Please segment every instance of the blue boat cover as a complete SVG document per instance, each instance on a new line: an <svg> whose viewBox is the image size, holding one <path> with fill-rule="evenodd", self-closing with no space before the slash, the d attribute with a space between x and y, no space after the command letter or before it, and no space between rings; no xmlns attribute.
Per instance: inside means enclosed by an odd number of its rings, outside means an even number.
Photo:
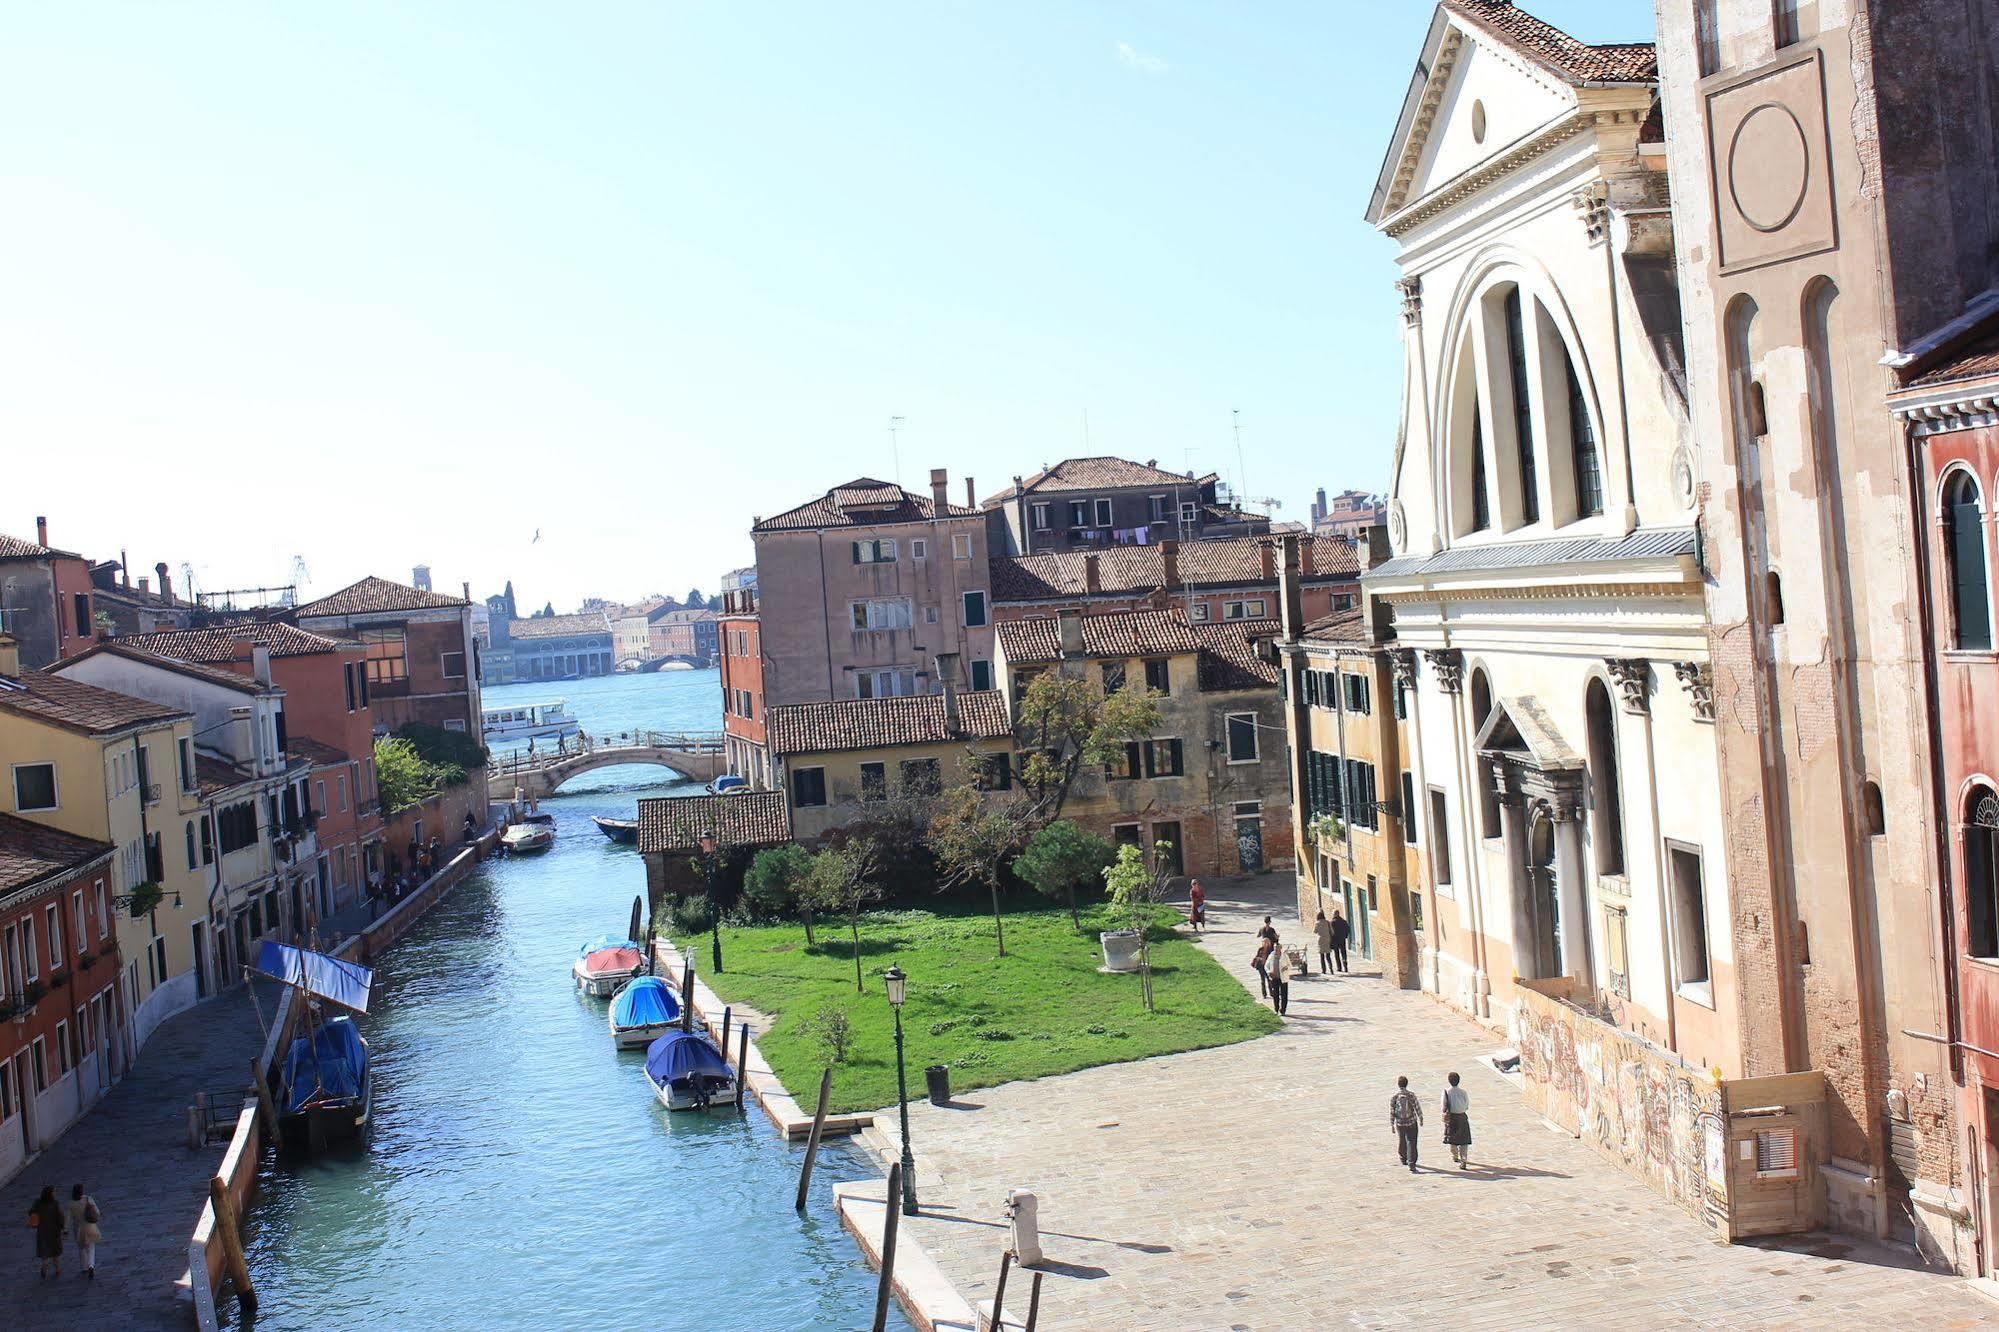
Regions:
<svg viewBox="0 0 1999 1332"><path fill-rule="evenodd" d="M673 1021L680 1016L680 1007L675 996L664 981L656 977L645 976L635 979L618 991L611 1008L611 1024L623 1028L633 1028Z"/></svg>
<svg viewBox="0 0 1999 1332"><path fill-rule="evenodd" d="M582 957L601 950L615 948L641 949L637 941L618 936L606 935L579 948L578 956Z"/></svg>
<svg viewBox="0 0 1999 1332"><path fill-rule="evenodd" d="M370 968L324 954L265 940L261 947L254 970L273 978L304 989L312 995L356 1012L367 1012L372 976Z"/></svg>
<svg viewBox="0 0 1999 1332"><path fill-rule="evenodd" d="M658 1038L647 1048L646 1073L656 1083L663 1083L696 1074L710 1073L729 1077L729 1068L724 1058L708 1038L698 1032L674 1031Z"/></svg>
<svg viewBox="0 0 1999 1332"><path fill-rule="evenodd" d="M337 1017L320 1027L315 1036L295 1038L288 1050L283 1071L285 1112L295 1112L317 1095L335 1098L358 1097L368 1055L351 1018Z"/></svg>

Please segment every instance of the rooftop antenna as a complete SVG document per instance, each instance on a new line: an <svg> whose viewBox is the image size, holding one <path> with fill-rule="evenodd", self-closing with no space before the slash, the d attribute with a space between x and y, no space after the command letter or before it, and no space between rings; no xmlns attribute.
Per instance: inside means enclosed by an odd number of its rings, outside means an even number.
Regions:
<svg viewBox="0 0 1999 1332"><path fill-rule="evenodd" d="M1088 410L1086 406L1083 410L1083 429L1086 455L1090 448L1090 434Z"/></svg>
<svg viewBox="0 0 1999 1332"><path fill-rule="evenodd" d="M898 432L907 419L902 415L892 415L889 420L888 430L891 436L893 478L896 485L901 487Z"/></svg>
<svg viewBox="0 0 1999 1332"><path fill-rule="evenodd" d="M1246 495L1248 491L1246 471L1240 433L1240 411L1232 408L1232 427L1238 462L1238 483L1242 494Z"/></svg>

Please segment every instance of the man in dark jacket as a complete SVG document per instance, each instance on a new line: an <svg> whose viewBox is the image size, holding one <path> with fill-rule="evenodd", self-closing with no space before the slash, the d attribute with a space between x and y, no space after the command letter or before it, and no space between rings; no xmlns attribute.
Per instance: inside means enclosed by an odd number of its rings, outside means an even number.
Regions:
<svg viewBox="0 0 1999 1332"><path fill-rule="evenodd" d="M1342 913L1336 908L1330 924L1331 944L1337 971L1342 974L1348 973L1348 942L1351 936L1351 926Z"/></svg>

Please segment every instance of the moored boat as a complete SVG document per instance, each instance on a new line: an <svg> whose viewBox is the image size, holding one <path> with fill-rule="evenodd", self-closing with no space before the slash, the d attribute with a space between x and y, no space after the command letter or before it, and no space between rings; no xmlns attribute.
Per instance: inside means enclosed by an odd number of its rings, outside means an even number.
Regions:
<svg viewBox="0 0 1999 1332"><path fill-rule="evenodd" d="M572 967L572 973L578 988L592 997L610 997L625 982L643 973L645 969L644 959L638 943L630 939L606 938L584 945Z"/></svg>
<svg viewBox="0 0 1999 1332"><path fill-rule="evenodd" d="M647 1048L646 1073L658 1100L670 1110L696 1109L733 1100L736 1080L721 1052L706 1035L698 1032L674 1030L658 1038Z"/></svg>
<svg viewBox="0 0 1999 1332"><path fill-rule="evenodd" d="M639 976L618 990L608 1011L607 1020L616 1048L645 1048L675 1027L681 1016L680 1004L665 981L655 976Z"/></svg>
<svg viewBox="0 0 1999 1332"><path fill-rule="evenodd" d="M552 822L533 821L511 824L500 838L503 849L510 855L539 853L548 850L556 840Z"/></svg>
<svg viewBox="0 0 1999 1332"><path fill-rule="evenodd" d="M282 1103L278 1121L282 1140L318 1150L331 1143L355 1139L366 1130L372 1107L372 1076L370 1050L352 1019L341 1015L293 1041L285 1056L278 1093Z"/></svg>
<svg viewBox="0 0 1999 1332"><path fill-rule="evenodd" d="M603 834L614 842L625 844L636 844L638 829L638 821L592 815L592 820Z"/></svg>

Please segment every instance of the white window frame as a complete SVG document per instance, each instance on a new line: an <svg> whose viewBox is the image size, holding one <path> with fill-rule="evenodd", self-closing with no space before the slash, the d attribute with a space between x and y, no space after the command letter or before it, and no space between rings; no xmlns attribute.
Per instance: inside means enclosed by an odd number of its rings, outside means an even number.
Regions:
<svg viewBox="0 0 1999 1332"><path fill-rule="evenodd" d="M1240 620L1246 618L1246 602L1239 600L1223 602L1224 620Z"/></svg>
<svg viewBox="0 0 1999 1332"><path fill-rule="evenodd" d="M1704 855L1698 846L1667 837L1665 843L1672 938L1673 985L1677 996L1705 1007L1714 1008L1712 984L1714 962L1709 929L1711 921ZM1684 979L1685 953L1688 944L1676 855L1691 856L1699 876L1696 887L1700 897L1700 937L1697 941L1707 974L1697 979Z"/></svg>
<svg viewBox="0 0 1999 1332"><path fill-rule="evenodd" d="M853 632L892 632L899 629L909 629L915 625L910 598L902 597L859 599L850 602L850 624Z"/></svg>
<svg viewBox="0 0 1999 1332"><path fill-rule="evenodd" d="M1094 498L1092 510L1094 521L1093 526L1108 529L1113 525L1114 519L1113 503L1111 499L1106 497Z"/></svg>
<svg viewBox="0 0 1999 1332"><path fill-rule="evenodd" d="M897 544L894 538L879 538L868 540L858 540L853 543L856 554L865 551L868 557L854 560L857 565L891 563L897 560Z"/></svg>
<svg viewBox="0 0 1999 1332"><path fill-rule="evenodd" d="M1232 766L1252 765L1261 762L1260 743L1257 722L1257 714L1253 712L1232 712L1224 716L1224 741L1227 763ZM1239 721L1246 721L1249 727L1250 745L1252 752L1248 758L1238 758L1235 754L1233 725Z"/></svg>
<svg viewBox="0 0 1999 1332"><path fill-rule="evenodd" d="M97 937L101 941L108 937L110 926L109 903L104 880L98 878L94 883L94 892L98 913L98 926Z"/></svg>
<svg viewBox="0 0 1999 1332"><path fill-rule="evenodd" d="M60 779L56 764L51 761L34 761L36 762L14 764L11 768L12 782L12 796L16 812L42 812L57 811L61 809ZM29 807L21 804L20 773L24 768L49 768L52 801L50 805Z"/></svg>
<svg viewBox="0 0 1999 1332"><path fill-rule="evenodd" d="M45 911L48 951L51 972L63 966L63 926L60 902L47 905Z"/></svg>
<svg viewBox="0 0 1999 1332"><path fill-rule="evenodd" d="M72 892L73 919L72 924L79 956L88 951L89 940L83 890L79 888Z"/></svg>
<svg viewBox="0 0 1999 1332"><path fill-rule="evenodd" d="M984 590L973 589L963 592L961 600L962 624L966 627L984 627L990 624L991 609L989 596ZM972 617L972 609L975 597L977 601L979 618L975 623Z"/></svg>
<svg viewBox="0 0 1999 1332"><path fill-rule="evenodd" d="M1155 524L1167 522L1170 516L1170 496L1163 494L1155 494L1148 497L1150 523Z"/></svg>
<svg viewBox="0 0 1999 1332"><path fill-rule="evenodd" d="M921 562L927 560L927 540L920 538L915 538L910 540L910 553L912 561Z"/></svg>
<svg viewBox="0 0 1999 1332"><path fill-rule="evenodd" d="M953 559L968 560L972 558L972 539L969 533L958 533L952 536Z"/></svg>
<svg viewBox="0 0 1999 1332"><path fill-rule="evenodd" d="M1210 604L1204 602L1195 602L1190 608L1190 621L1197 623L1204 623L1209 621L1211 612Z"/></svg>
<svg viewBox="0 0 1999 1332"><path fill-rule="evenodd" d="M1050 507L1049 502L1034 502L1030 507L1030 530L1038 532L1045 532L1051 530L1049 519L1050 515Z"/></svg>
<svg viewBox="0 0 1999 1332"><path fill-rule="evenodd" d="M1245 618L1256 620L1267 618L1267 600L1263 598L1255 598L1247 601Z"/></svg>

